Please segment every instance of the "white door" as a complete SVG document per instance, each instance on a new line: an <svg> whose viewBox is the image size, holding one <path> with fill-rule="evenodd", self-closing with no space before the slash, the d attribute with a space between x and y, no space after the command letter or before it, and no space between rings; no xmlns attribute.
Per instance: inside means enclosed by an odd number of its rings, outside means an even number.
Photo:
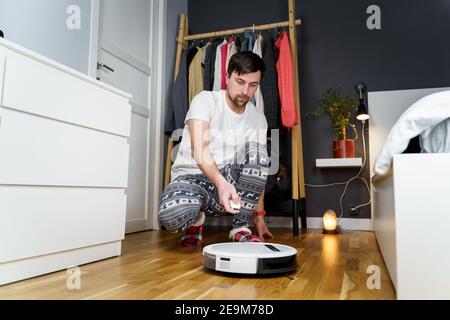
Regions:
<svg viewBox="0 0 450 320"><path fill-rule="evenodd" d="M151 170L149 166L154 150L149 149L153 146L150 133L151 119L150 106L152 102L151 95L152 90L151 71L152 58L151 51L151 42L155 40L152 19L155 15L154 0L101 0L97 2L98 18L97 79L132 94L132 113L131 124L129 173L127 195L126 233L145 230L152 227L153 218L149 212L155 211L150 209L154 208L153 197L149 197L149 190L152 186L148 181ZM92 25L95 27L95 20Z"/></svg>

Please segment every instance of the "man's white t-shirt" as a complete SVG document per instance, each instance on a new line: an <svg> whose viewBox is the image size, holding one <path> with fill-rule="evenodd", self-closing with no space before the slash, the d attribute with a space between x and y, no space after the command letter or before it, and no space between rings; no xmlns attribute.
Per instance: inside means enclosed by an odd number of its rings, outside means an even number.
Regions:
<svg viewBox="0 0 450 320"><path fill-rule="evenodd" d="M177 176L188 174L200 174L202 173L192 156L191 152L191 139L188 126L187 121L191 119L196 119L205 121L210 124L210 138L209 149L216 164L219 169L231 162L236 153L242 148L247 141L259 142L261 144L266 145L267 141L267 131L268 125L264 114L260 111L250 102L248 102L243 113L239 114L231 110L226 100L226 90L219 91L203 91L196 95L192 101L185 120L185 126L183 130L182 139L176 159L172 167L171 176L172 182Z"/></svg>

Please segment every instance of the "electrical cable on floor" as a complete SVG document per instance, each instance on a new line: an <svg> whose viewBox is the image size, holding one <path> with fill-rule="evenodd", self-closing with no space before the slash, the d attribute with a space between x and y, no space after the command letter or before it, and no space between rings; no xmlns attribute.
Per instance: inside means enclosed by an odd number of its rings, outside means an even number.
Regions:
<svg viewBox="0 0 450 320"><path fill-rule="evenodd" d="M361 134L363 141L363 162L360 169L356 175L352 177L348 180L343 182L338 182L329 184L319 185L309 184L305 184L305 186L316 188L324 188L337 185L346 185L342 194L341 193L340 202L339 200L341 212L337 221L338 225L344 213L343 206L343 199L350 183L355 180L358 179L362 180L368 192L369 196L369 201L365 203L353 207L353 210L356 210L360 208L365 206L370 205L372 200L370 190L368 183L365 178L361 177L364 168L367 162L366 146L365 139L364 128L365 130L365 121L362 121L362 134ZM342 225L341 228L342 230Z"/></svg>

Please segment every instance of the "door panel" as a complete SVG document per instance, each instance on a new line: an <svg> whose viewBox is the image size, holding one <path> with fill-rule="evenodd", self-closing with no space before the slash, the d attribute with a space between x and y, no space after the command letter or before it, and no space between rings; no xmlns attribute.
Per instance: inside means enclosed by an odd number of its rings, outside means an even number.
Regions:
<svg viewBox="0 0 450 320"><path fill-rule="evenodd" d="M136 70L136 69L115 56L103 50L99 56L101 62L113 68L115 72L110 72L106 70L100 71L100 80L133 94L132 103L148 108L149 77L145 74Z"/></svg>
<svg viewBox="0 0 450 320"><path fill-rule="evenodd" d="M148 64L149 58L149 47L148 45L150 37L150 0L107 0L102 2L102 19L101 28L103 29L102 36L103 41L119 48L126 48L126 52L138 60Z"/></svg>
<svg viewBox="0 0 450 320"><path fill-rule="evenodd" d="M106 65L113 69L113 73L103 67L98 70L97 77L101 80L133 95L131 102L133 109L131 124L129 171L127 194L127 207L126 232L134 232L146 229L147 221L147 165L148 149L149 103L150 69L149 62L150 34L151 0L102 0L100 4L100 23L98 54L98 62Z"/></svg>

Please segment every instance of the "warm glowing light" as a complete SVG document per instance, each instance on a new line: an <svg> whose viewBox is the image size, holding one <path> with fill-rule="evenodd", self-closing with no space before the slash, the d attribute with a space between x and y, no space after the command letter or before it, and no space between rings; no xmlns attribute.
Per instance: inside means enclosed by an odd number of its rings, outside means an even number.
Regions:
<svg viewBox="0 0 450 320"><path fill-rule="evenodd" d="M323 218L323 223L325 231L326 232L336 232L337 222L336 214L335 211L331 210L328 210L324 213Z"/></svg>
<svg viewBox="0 0 450 320"><path fill-rule="evenodd" d="M322 240L322 254L321 259L323 266L326 270L333 270L337 267L340 262L339 249L339 244L338 237L330 234L324 234Z"/></svg>

